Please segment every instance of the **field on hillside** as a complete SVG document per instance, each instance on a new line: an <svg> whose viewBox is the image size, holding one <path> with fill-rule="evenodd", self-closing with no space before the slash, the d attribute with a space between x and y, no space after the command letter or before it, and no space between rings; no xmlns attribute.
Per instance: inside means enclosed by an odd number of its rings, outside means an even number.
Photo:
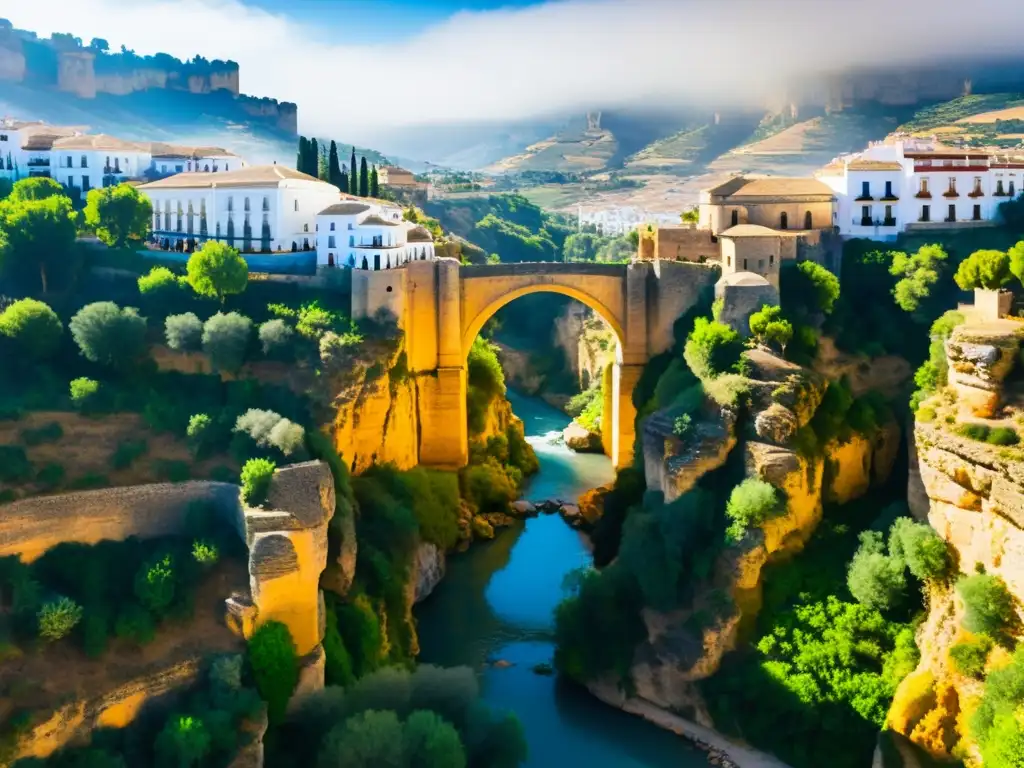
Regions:
<svg viewBox="0 0 1024 768"><path fill-rule="evenodd" d="M936 135L945 142L960 141L970 146L979 147L1014 148L1024 142L1024 94L1014 93L998 93L965 96L921 110L898 129L915 135L922 136Z"/></svg>

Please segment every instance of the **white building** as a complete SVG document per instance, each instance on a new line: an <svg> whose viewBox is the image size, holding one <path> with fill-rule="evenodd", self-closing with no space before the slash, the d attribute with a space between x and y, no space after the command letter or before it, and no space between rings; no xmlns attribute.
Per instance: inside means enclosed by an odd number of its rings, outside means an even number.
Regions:
<svg viewBox="0 0 1024 768"><path fill-rule="evenodd" d="M91 135L74 128L54 126L36 122L5 120L0 122L0 176L17 180L31 176L49 176L66 187L79 189L83 194L94 188L110 186L129 179L152 178L190 171L229 172L246 166L241 158L225 149L213 147L187 147L155 142L133 142L103 134Z"/></svg>
<svg viewBox="0 0 1024 768"><path fill-rule="evenodd" d="M585 210L579 205L578 210L578 227L581 231L584 226L593 226L598 233L606 236L617 235L623 235L648 223L669 224L679 223L679 214L654 213L626 207L598 210Z"/></svg>
<svg viewBox="0 0 1024 768"><path fill-rule="evenodd" d="M414 260L433 260L435 256L433 239L429 231L420 226L404 220L402 208L397 204L382 200L344 196L340 202L336 202L320 211L317 217L317 264L322 267L346 267L371 270L390 269Z"/></svg>
<svg viewBox="0 0 1024 768"><path fill-rule="evenodd" d="M160 248L190 250L204 241L215 240L227 243L244 253L309 251L316 248L316 224L318 212L338 201L340 192L336 187L285 166L272 165L248 167L231 171L181 173L139 186L139 190L151 200L153 207L152 238Z"/></svg>
<svg viewBox="0 0 1024 768"><path fill-rule="evenodd" d="M999 204L1024 191L1024 156L1003 155L977 149L960 149L944 147L931 140L906 139L892 142L871 144L864 152L838 158L815 175L836 192L837 204L834 223L842 236L894 241L900 232L938 228L988 226L997 218Z"/></svg>

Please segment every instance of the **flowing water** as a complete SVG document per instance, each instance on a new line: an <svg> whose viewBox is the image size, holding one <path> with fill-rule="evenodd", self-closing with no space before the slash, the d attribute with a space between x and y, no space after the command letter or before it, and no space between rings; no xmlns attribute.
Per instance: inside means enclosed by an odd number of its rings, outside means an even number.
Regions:
<svg viewBox="0 0 1024 768"><path fill-rule="evenodd" d="M674 735L603 704L578 687L532 671L536 664L553 661L553 611L562 597L562 581L567 573L590 562L583 538L556 515L546 515L498 532L493 541L473 545L469 552L449 557L447 576L428 599L416 609L421 647L420 661L448 666L465 664L481 671L484 700L494 707L514 711L524 725L529 745L531 768L693 768L706 765L705 756ZM574 500L583 491L609 482L615 476L609 460L603 456L575 454L551 440L570 422L564 414L541 401L508 392L515 413L524 421L527 438L537 452L541 466L524 493L524 498ZM512 665L494 666L499 659Z"/></svg>

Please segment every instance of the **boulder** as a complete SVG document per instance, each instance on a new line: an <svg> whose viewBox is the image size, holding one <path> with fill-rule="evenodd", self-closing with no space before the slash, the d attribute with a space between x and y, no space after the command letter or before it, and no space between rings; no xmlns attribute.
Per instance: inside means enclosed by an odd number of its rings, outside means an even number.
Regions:
<svg viewBox="0 0 1024 768"><path fill-rule="evenodd" d="M427 542L422 542L417 549L415 556L415 569L414 574L415 580L414 603L419 603L431 594L444 577L446 570L446 563L445 554L437 545Z"/></svg>
<svg viewBox="0 0 1024 768"><path fill-rule="evenodd" d="M613 490L611 485L601 486L602 487L586 490L578 499L577 504L581 516L586 523L593 524L597 522L603 514L604 510L604 497Z"/></svg>
<svg viewBox="0 0 1024 768"><path fill-rule="evenodd" d="M583 453L602 453L603 449L601 435L588 430L577 422L573 421L562 433L565 444L570 450Z"/></svg>
<svg viewBox="0 0 1024 768"><path fill-rule="evenodd" d="M564 504L559 507L559 512L564 521L571 527L575 529L579 528L584 522L580 509L576 504Z"/></svg>
<svg viewBox="0 0 1024 768"><path fill-rule="evenodd" d="M517 516L525 518L531 518L537 516L538 510L534 504L526 500L517 500L510 505L511 512Z"/></svg>
<svg viewBox="0 0 1024 768"><path fill-rule="evenodd" d="M757 413L754 422L755 434L762 440L779 445L786 445L795 434L799 426L796 415L789 409L777 403L772 403L766 410Z"/></svg>

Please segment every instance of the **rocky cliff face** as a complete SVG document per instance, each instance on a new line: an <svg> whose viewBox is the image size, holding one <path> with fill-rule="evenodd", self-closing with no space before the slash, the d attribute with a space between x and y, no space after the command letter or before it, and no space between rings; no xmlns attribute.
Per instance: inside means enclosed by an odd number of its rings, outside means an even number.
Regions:
<svg viewBox="0 0 1024 768"><path fill-rule="evenodd" d="M751 405L741 425L734 409L708 405L681 440L672 433L672 413L658 412L646 420L643 438L645 470L649 489L663 492L668 502L691 490L705 475L723 467L740 451L744 476L762 479L780 490L786 501L784 513L753 529L719 555L708 582L699 588L690 606L668 613L643 610L648 637L637 651L631 676L638 696L658 706L687 714L705 725L711 725L695 683L716 673L723 655L736 647L741 628L752 622L761 606L762 570L767 563L800 551L821 521L823 501L844 502L857 497L889 475L899 441L899 426L889 423L871 436L854 434L843 440L835 439L816 450L801 447L798 431L807 426L821 403L828 381L818 374L758 350L746 353L754 372L748 382Z"/></svg>
<svg viewBox="0 0 1024 768"><path fill-rule="evenodd" d="M1002 578L1019 605L1024 598L1024 451L1016 446L1002 446L961 435L956 426L966 423L1015 429L1022 421L1013 368L1024 336L1024 326L1012 321L961 326L955 330L946 344L949 386L920 405L913 428L912 458L908 499L913 515L931 524L952 548L959 571L972 574L979 567ZM934 586L929 596L929 615L918 631L917 640L922 656L918 669L901 684L889 716L890 726L923 746L922 729L916 728L929 714L947 733L959 756L978 766L980 757L957 710L970 710L982 690L980 681L958 673L949 660L949 648L971 636L961 625L963 606L951 586ZM992 666L996 651L988 659Z"/></svg>

